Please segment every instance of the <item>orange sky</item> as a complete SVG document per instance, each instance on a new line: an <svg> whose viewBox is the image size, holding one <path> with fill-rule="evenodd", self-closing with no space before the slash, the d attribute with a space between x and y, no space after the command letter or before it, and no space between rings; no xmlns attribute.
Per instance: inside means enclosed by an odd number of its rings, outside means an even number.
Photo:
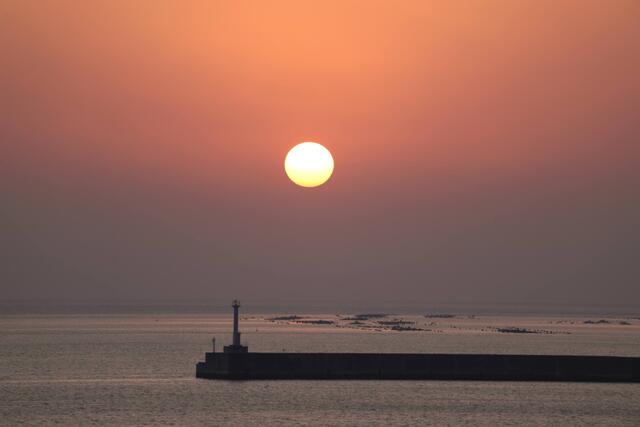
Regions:
<svg viewBox="0 0 640 427"><path fill-rule="evenodd" d="M3 164L0 175L8 237L5 252L19 259L10 279L25 286L11 295L24 298L40 293L52 275L58 283L51 295L140 296L159 286L158 295L173 297L176 278L190 276L194 295L224 295L224 282L236 280L244 293L257 291L247 282L264 281L263 295L317 295L318 283L338 283L355 297L365 291L385 299L392 280L416 298L461 299L498 292L520 301L556 285L571 299L578 282L589 282L586 300L598 300L601 281L622 270L616 301L625 301L640 275L626 263L639 243L637 222L640 175L640 3L636 1L187 1L17 1L0 4L0 144ZM330 183L313 191L297 188L287 180L281 164L290 146L310 139L331 149L337 165ZM178 257L173 273L149 273L148 269ZM95 270L114 273L112 279L92 278ZM96 294L77 283L95 280ZM297 286L306 279L315 291L306 293ZM514 271L496 272L507 258ZM104 261L106 255L124 258L114 264ZM541 268L536 261L542 255L550 257ZM542 268L522 285L520 278Z"/></svg>

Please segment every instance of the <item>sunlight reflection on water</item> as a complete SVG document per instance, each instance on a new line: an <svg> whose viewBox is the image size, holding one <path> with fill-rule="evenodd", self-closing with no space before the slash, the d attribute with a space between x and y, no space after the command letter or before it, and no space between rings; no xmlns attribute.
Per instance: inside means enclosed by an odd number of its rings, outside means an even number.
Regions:
<svg viewBox="0 0 640 427"><path fill-rule="evenodd" d="M3 424L47 424L56 422L64 425L95 424L133 425L294 425L299 424L342 425L507 424L577 424L637 425L640 421L640 384L522 383L403 381L280 381L234 382L198 380L194 378L195 365L209 349L211 335L215 333L220 343L229 341L229 316L145 314L108 316L3 316L0 325L0 408ZM366 332L348 329L268 323L258 317L242 322L243 337L254 351L309 351L566 353L640 355L640 338L637 327L585 326L580 322L557 326L554 319L495 316L469 320L440 320L444 333L400 332ZM474 328L479 324L503 324L570 328L572 334L510 334L484 333L479 330L448 332L444 325Z"/></svg>

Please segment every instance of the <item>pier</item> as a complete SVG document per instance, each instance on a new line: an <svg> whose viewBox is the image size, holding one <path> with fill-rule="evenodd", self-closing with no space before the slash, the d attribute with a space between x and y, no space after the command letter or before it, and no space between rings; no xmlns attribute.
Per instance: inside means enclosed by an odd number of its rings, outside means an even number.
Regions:
<svg viewBox="0 0 640 427"><path fill-rule="evenodd" d="M205 361L196 364L196 377L210 379L241 380L286 379L341 380L351 379L366 380L466 380L493 381L570 381L593 382L640 382L640 357L569 355L460 354L378 353L279 353L249 352L247 346L241 345L238 318L239 302L233 301L234 317L233 344L225 347L222 353L209 352L205 354Z"/></svg>

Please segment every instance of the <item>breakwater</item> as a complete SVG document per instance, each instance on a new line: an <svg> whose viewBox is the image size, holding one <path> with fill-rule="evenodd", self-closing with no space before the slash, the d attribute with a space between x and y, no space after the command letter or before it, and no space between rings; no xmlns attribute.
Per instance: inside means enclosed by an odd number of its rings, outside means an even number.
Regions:
<svg viewBox="0 0 640 427"><path fill-rule="evenodd" d="M362 353L210 353L205 353L205 362L197 363L196 374L197 378L242 380L261 379L316 379L320 380L369 379L394 380L471 380L494 381L576 381L599 382L640 382L640 357L548 355L442 354Z"/></svg>

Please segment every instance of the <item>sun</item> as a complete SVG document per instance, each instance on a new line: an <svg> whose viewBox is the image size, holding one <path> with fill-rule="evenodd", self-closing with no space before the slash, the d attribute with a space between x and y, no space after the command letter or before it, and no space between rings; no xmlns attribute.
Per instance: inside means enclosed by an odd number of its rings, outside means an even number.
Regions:
<svg viewBox="0 0 640 427"><path fill-rule="evenodd" d="M291 180L296 184L305 187L316 187L325 183L332 175L334 168L334 161L330 151L320 144L313 142L304 142L297 145L290 150L286 156L284 164L286 173Z"/></svg>

